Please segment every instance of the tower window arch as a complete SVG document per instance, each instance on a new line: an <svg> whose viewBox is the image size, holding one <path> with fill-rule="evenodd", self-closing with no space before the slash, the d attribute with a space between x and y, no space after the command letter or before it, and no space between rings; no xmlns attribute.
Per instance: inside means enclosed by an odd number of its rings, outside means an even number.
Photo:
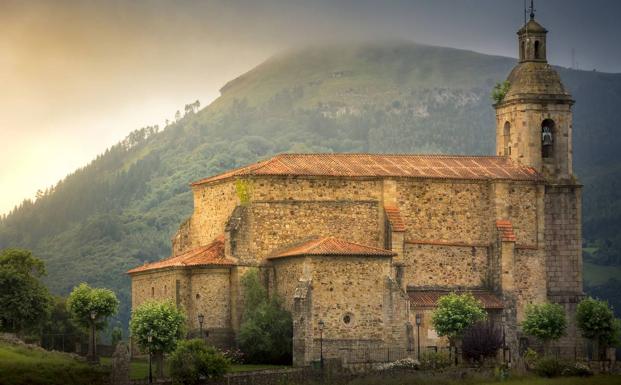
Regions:
<svg viewBox="0 0 621 385"><path fill-rule="evenodd" d="M553 120L549 119L545 119L541 125L542 154L542 158L552 158L554 155L554 148L555 124Z"/></svg>
<svg viewBox="0 0 621 385"><path fill-rule="evenodd" d="M541 58L540 51L541 50L540 43L537 39L534 44L534 57L535 59L539 59Z"/></svg>
<svg viewBox="0 0 621 385"><path fill-rule="evenodd" d="M520 58L521 60L525 60L526 59L525 55L526 49L526 42L524 41L522 41L520 45Z"/></svg>
<svg viewBox="0 0 621 385"><path fill-rule="evenodd" d="M503 129L503 145L504 153L503 155L507 156L511 155L510 138L510 136L511 126L509 122L506 122Z"/></svg>

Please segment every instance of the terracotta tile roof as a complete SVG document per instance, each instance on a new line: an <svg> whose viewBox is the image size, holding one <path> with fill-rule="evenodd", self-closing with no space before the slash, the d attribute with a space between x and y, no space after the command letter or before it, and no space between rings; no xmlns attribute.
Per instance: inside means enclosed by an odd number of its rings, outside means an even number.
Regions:
<svg viewBox="0 0 621 385"><path fill-rule="evenodd" d="M405 222L401 216L400 211L398 207L389 205L384 205L384 209L388 219L391 225L392 231L397 232L405 232L406 230Z"/></svg>
<svg viewBox="0 0 621 385"><path fill-rule="evenodd" d="M499 231L500 235L502 241L515 242L516 242L516 237L511 222L507 220L497 220L496 222L497 230Z"/></svg>
<svg viewBox="0 0 621 385"><path fill-rule="evenodd" d="M399 177L453 179L478 179L529 180L536 181L541 179L540 175L532 168L520 165L505 157L489 156L422 155L355 154L280 154L270 159L233 170L191 183L195 185L217 181L236 176L270 175L291 176L324 176L347 177Z"/></svg>
<svg viewBox="0 0 621 385"><path fill-rule="evenodd" d="M130 270L126 273L130 274L147 271L173 267L191 267L217 265L230 266L235 265L235 261L224 257L224 237L220 236L209 245L200 247L186 252L182 254L151 263L148 263Z"/></svg>
<svg viewBox="0 0 621 385"><path fill-rule="evenodd" d="M445 290L414 290L408 292L411 307L435 307L439 298L452 292L451 291ZM466 291L463 290L454 292L459 293L470 292L474 297L479 300L485 309L503 309L504 307L502 300L492 292L479 290Z"/></svg>
<svg viewBox="0 0 621 385"><path fill-rule="evenodd" d="M384 256L388 257L396 255L394 252L380 248L373 247L350 242L334 237L325 237L308 241L293 247L276 253L267 259L271 259L294 256L315 255L337 255L342 256L346 255L359 256Z"/></svg>

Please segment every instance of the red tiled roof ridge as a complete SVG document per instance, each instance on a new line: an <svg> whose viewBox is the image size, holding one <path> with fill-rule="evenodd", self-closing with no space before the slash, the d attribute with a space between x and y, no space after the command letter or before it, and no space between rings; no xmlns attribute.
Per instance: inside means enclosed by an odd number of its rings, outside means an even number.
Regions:
<svg viewBox="0 0 621 385"><path fill-rule="evenodd" d="M533 168L521 165L504 156L482 155L417 154L383 154L361 153L282 153L262 161L234 169L199 180L190 184L194 186L242 175L286 175L364 177L411 177L449 179L498 179L521 180L541 180L540 176ZM369 159L369 162L357 163L357 160ZM305 161L310 157L314 158L315 162ZM394 159L402 160L395 164Z"/></svg>
<svg viewBox="0 0 621 385"><path fill-rule="evenodd" d="M200 246L177 255L175 255L156 261L142 265L127 271L128 274L174 267L187 267L198 266L221 265L234 265L235 261L224 256L224 235L217 236L209 245Z"/></svg>
<svg viewBox="0 0 621 385"><path fill-rule="evenodd" d="M286 249L276 252L267 259L295 256L310 255L355 255L378 256L392 256L397 254L382 248L351 242L332 236L326 237L319 237L304 241Z"/></svg>

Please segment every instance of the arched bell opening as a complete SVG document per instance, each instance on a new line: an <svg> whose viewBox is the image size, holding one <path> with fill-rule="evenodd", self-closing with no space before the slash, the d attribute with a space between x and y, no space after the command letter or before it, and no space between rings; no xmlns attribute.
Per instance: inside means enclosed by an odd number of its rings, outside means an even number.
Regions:
<svg viewBox="0 0 621 385"><path fill-rule="evenodd" d="M554 144L555 128L555 124L553 120L549 119L545 119L541 124L542 156L543 159L549 158L553 158L554 154Z"/></svg>

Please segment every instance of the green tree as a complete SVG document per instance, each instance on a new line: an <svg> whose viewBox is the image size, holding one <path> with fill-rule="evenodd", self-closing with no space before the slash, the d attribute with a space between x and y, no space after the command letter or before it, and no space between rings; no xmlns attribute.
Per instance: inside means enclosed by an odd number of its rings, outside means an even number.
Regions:
<svg viewBox="0 0 621 385"><path fill-rule="evenodd" d="M238 336L238 342L242 351L246 354L250 361L260 363L289 363L291 359L293 326L290 313L283 309L280 299L276 296L269 298L266 290L261 283L257 269L251 269L242 278L242 285L245 297L243 320Z"/></svg>
<svg viewBox="0 0 621 385"><path fill-rule="evenodd" d="M439 336L447 336L452 343L456 340L460 339L465 329L473 325L477 322L486 319L486 314L480 302L469 293L459 294L455 293L450 294L440 297L438 301L437 307L432 316L432 323Z"/></svg>
<svg viewBox="0 0 621 385"><path fill-rule="evenodd" d="M93 334L102 329L106 326L107 318L118 311L119 302L114 292L108 289L102 288L91 288L87 283L82 283L73 289L67 300L67 309L71 314L74 321L77 325L86 329L90 328ZM94 356L94 345L95 335L89 338L89 356Z"/></svg>
<svg viewBox="0 0 621 385"><path fill-rule="evenodd" d="M501 83L497 83L494 87L492 91L492 98L495 104L501 103L508 92L510 88L510 83L509 81L505 81Z"/></svg>
<svg viewBox="0 0 621 385"><path fill-rule="evenodd" d="M619 339L621 331L621 321L615 318L614 314L608 303L604 301L594 299L589 297L581 301L578 305L576 315L576 319L577 325L580 330L583 337L591 340L596 343L600 351L607 347L619 344Z"/></svg>
<svg viewBox="0 0 621 385"><path fill-rule="evenodd" d="M222 377L228 370L230 366L230 362L224 357L224 355L211 346L207 346L203 340L197 339L193 339L179 342L176 348L172 353L169 359L170 373L174 383L186 385L195 385L201 383L201 378L213 379Z"/></svg>
<svg viewBox="0 0 621 385"><path fill-rule="evenodd" d="M536 304L527 306L525 312L525 318L521 325L522 329L525 333L534 337L541 341L544 345L545 350L547 353L550 341L557 340L566 333L567 323L563 307L557 304L544 303L542 304Z"/></svg>
<svg viewBox="0 0 621 385"><path fill-rule="evenodd" d="M50 314L42 326L43 333L42 340L42 344L46 349L63 350L68 347L74 346L77 341L84 336L83 331L72 321L72 317L67 308L67 298L59 296L54 296Z"/></svg>
<svg viewBox="0 0 621 385"><path fill-rule="evenodd" d="M432 316L432 324L439 336L446 336L449 340L450 346L456 346L456 344L462 337L464 331L479 321L486 319L486 314L480 302L469 293L459 294L455 293L450 294L440 297L438 301L437 307ZM455 360L457 364L457 354Z"/></svg>
<svg viewBox="0 0 621 385"><path fill-rule="evenodd" d="M170 301L161 302L153 301L149 301L142 304L133 311L130 322L130 329L133 340L137 343L140 348L151 353L155 356L157 364L159 377L163 377L163 355L174 350L177 344L178 339L182 337L184 332L185 318L184 314ZM151 341L148 340L151 335Z"/></svg>
<svg viewBox="0 0 621 385"><path fill-rule="evenodd" d="M0 252L0 310L0 329L15 332L21 332L39 325L47 319L51 306L51 298L47 289L39 280L45 273L44 263L39 259L33 256L30 251L21 249L6 249Z"/></svg>

